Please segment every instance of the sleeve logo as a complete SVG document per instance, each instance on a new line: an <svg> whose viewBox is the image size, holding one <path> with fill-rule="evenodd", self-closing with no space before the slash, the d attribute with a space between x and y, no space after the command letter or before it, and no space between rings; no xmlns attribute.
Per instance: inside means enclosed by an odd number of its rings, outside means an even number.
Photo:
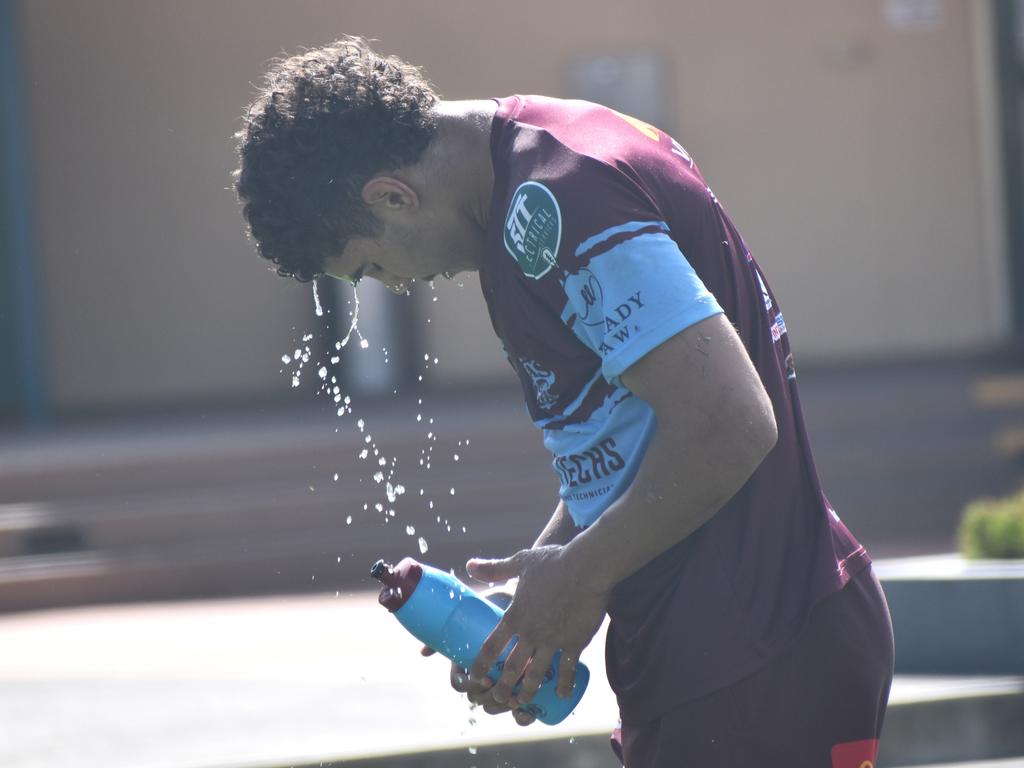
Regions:
<svg viewBox="0 0 1024 768"><path fill-rule="evenodd" d="M555 374L535 361L520 357L520 362L524 370L530 377L533 384L537 403L541 408L550 409L555 405L558 399L558 394L552 391L556 379Z"/></svg>
<svg viewBox="0 0 1024 768"><path fill-rule="evenodd" d="M529 181L520 185L513 195L504 226L503 238L505 246L526 275L534 279L539 279L549 272L556 262L561 236L561 218L559 206L554 196L546 186L537 182Z"/></svg>
<svg viewBox="0 0 1024 768"><path fill-rule="evenodd" d="M588 269L584 268L579 271L579 278L585 281L579 291L580 300L582 304L582 309L579 316L582 323L588 326L604 326L603 305L604 298L602 286L595 274Z"/></svg>

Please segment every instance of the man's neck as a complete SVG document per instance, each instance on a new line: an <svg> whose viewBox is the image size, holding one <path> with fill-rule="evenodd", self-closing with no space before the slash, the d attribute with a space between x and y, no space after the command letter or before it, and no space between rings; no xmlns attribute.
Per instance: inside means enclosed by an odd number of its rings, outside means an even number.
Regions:
<svg viewBox="0 0 1024 768"><path fill-rule="evenodd" d="M490 150L491 127L497 104L489 100L462 101L440 101L435 108L438 119L438 133L428 151L428 162L447 183L455 205L462 210L484 231L487 227L494 181L494 174Z"/></svg>

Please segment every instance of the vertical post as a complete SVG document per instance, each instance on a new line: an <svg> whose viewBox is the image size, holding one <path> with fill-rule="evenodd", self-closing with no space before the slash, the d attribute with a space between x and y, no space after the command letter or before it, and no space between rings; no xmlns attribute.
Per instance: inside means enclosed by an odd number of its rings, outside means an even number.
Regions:
<svg viewBox="0 0 1024 768"><path fill-rule="evenodd" d="M9 365L0 366L0 370L7 369L13 385L16 413L31 426L41 426L48 419L48 403L43 350L42 310L36 271L30 199L29 160L25 101L22 89L23 71L19 33L21 29L17 0L0 0L0 206L0 263L6 276L3 299L12 310L7 331L12 335L13 357Z"/></svg>
<svg viewBox="0 0 1024 768"><path fill-rule="evenodd" d="M1019 347L1024 340L1024 113L1024 20L1024 3L1019 0L995 0L995 11L1002 128L1002 144L1007 217L1006 222L1008 253L1011 275L1015 339Z"/></svg>

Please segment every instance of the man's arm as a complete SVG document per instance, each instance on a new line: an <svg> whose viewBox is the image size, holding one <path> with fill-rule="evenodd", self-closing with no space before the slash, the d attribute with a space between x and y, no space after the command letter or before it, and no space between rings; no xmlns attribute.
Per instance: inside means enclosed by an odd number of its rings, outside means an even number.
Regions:
<svg viewBox="0 0 1024 768"><path fill-rule="evenodd" d="M740 339L724 315L716 315L678 334L638 361L622 375L623 384L653 407L658 429L648 448L637 475L627 492L566 548L566 556L581 563L600 564L593 577L595 588L606 591L708 521L744 484L778 440L772 404Z"/></svg>
<svg viewBox="0 0 1024 768"><path fill-rule="evenodd" d="M504 561L470 561L470 574L488 581L520 576L516 599L482 648L470 673L480 679L514 634L519 638L491 695L499 702L508 701L515 683L526 671L517 703L531 700L555 651L563 650L558 687L563 696L571 690L577 658L601 624L611 587L702 526L741 488L778 440L772 404L737 333L722 313L693 325L656 347L622 374L623 384L653 407L658 427L631 486L596 522L564 546L546 546L520 552Z"/></svg>
<svg viewBox="0 0 1024 768"><path fill-rule="evenodd" d="M549 545L564 545L569 543L581 530L572 519L564 500L560 500L552 516L533 544L533 549Z"/></svg>

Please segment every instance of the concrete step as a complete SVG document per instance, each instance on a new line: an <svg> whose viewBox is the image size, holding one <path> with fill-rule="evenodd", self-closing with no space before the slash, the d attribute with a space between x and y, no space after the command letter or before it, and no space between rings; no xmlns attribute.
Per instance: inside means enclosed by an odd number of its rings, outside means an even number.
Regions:
<svg viewBox="0 0 1024 768"><path fill-rule="evenodd" d="M964 679L899 677L895 682L883 736L877 768L920 766L935 768L1024 768L1024 678ZM403 768L414 764L418 768L449 768L456 766L490 765L529 766L559 765L569 768L617 768L619 764L610 751L608 733L601 732L549 739L476 745L470 755L463 747L387 755L306 764L302 768ZM260 768L255 763L244 768Z"/></svg>
<svg viewBox="0 0 1024 768"><path fill-rule="evenodd" d="M1024 756L1005 759L949 763L935 763L925 766L918 766L915 768L1024 768Z"/></svg>
<svg viewBox="0 0 1024 768"><path fill-rule="evenodd" d="M879 765L922 765L933 763L1016 757L1024 756L1024 677L951 677L897 676L898 685L894 685L884 728Z"/></svg>
<svg viewBox="0 0 1024 768"><path fill-rule="evenodd" d="M0 504L0 558L82 550L85 546L85 537L80 527L72 520L60 514L52 505L44 503L15 503L11 504Z"/></svg>

